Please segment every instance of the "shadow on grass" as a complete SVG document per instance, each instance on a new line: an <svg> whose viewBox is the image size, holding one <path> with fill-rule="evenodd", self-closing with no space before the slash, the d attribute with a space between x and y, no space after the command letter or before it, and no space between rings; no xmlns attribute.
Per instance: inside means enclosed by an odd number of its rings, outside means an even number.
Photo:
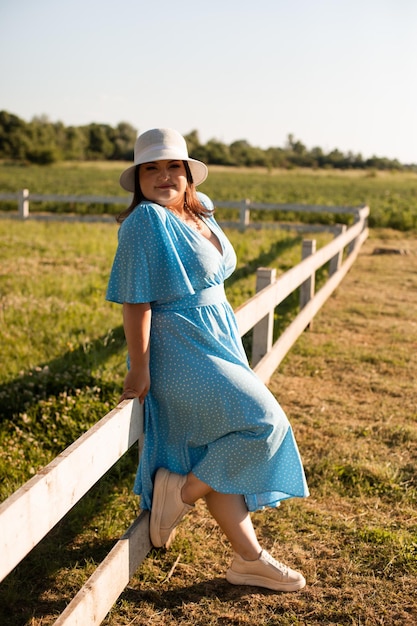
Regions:
<svg viewBox="0 0 417 626"><path fill-rule="evenodd" d="M40 402L64 392L69 393L88 387L100 387L100 398L108 397L117 390L112 383L97 379L97 375L93 373L92 369L107 361L111 356L120 352L126 344L122 324L102 336L86 344L81 344L74 350L70 350L57 358L42 364L8 382L0 384L0 423L13 420L15 424L20 424L20 416L26 413ZM273 243L267 251L263 252L235 272L225 284L231 285L243 278L254 273L258 267L266 266L286 250L300 244L301 238L297 236L288 238ZM287 308L294 309L293 304L291 300L280 306L280 314L286 315ZM249 355L251 350L251 340L250 336L243 341Z"/></svg>
<svg viewBox="0 0 417 626"><path fill-rule="evenodd" d="M99 481L22 561L6 578L0 585L0 624L15 626L30 622L32 616L57 613L63 610L68 600L77 590L76 586L85 576L85 565L99 563L131 523L131 508L124 503L117 503L117 487L124 486L129 493L137 466L138 448L134 446ZM92 371L125 348L124 327L120 326L86 345L81 345L77 348L0 386L0 415L3 422L3 429L12 428L19 424L29 430L38 442L42 441L55 453L70 444L89 426L88 421L96 421L95 411L99 413L103 401L108 400L113 409L115 395L118 391L119 381L102 381ZM63 394L73 395L75 405L81 403L72 420L65 416L65 423L60 425L61 438L57 444L48 423L42 419L47 404L53 403L53 411L59 409L58 397ZM114 515L118 519L121 507L126 515L126 523L119 535L116 530L114 539L100 538L100 530L103 526L103 516L109 511L118 507ZM91 388L91 395L98 398L96 404L82 404L82 394L87 388ZM63 576L76 582L62 583ZM55 416L55 422L59 423L59 416Z"/></svg>
<svg viewBox="0 0 417 626"><path fill-rule="evenodd" d="M300 245L303 237L297 236L292 237L287 237L283 240L280 240L273 243L268 250L263 252L240 268L235 271L230 278L227 279L225 283L226 288L243 279L254 274L254 280L256 280L256 270L261 267L265 267L269 265L287 250ZM275 340L287 323L287 319L293 319L298 309L298 290L287 298L284 302L279 305L279 315L275 314L274 335ZM253 336L253 329L250 329L242 338L244 348L250 363L251 363Z"/></svg>
<svg viewBox="0 0 417 626"><path fill-rule="evenodd" d="M232 604L251 593L255 593L259 596L277 596L274 591L257 587L231 585L223 578L216 577L212 579L180 588L168 589L156 585L154 589L143 590L127 587L119 597L119 602L123 601L136 605L137 609L146 604L148 613L150 608L158 614L164 611L170 612L174 618L180 619L188 616L187 604L205 602L212 600ZM20 626L31 623L31 617L40 620L46 616L58 616L65 608L68 602L75 594L76 590L69 591L69 597L63 598L55 589L50 590L48 574L41 571L37 565L38 574L44 576L42 583L38 585L36 597L25 595L24 603L16 601L11 607L2 602L0 613L1 623L10 626ZM112 541L97 543L90 557L95 560L102 559L112 546ZM85 560L85 551L79 554L81 562ZM78 551L71 551L72 557L76 557ZM279 614L279 605L274 610ZM74 562L67 559L68 565Z"/></svg>
<svg viewBox="0 0 417 626"><path fill-rule="evenodd" d="M258 587L232 585L224 578L217 577L212 579L200 582L179 588L172 589L160 588L142 590L131 587L127 587L119 598L139 606L144 603L151 607L158 613L168 610L177 618L182 617L187 609L187 604L192 603L198 604L202 599L207 600L212 599L216 601L228 602L232 603L247 595L254 592L258 595L268 596L275 595L278 592Z"/></svg>
<svg viewBox="0 0 417 626"><path fill-rule="evenodd" d="M119 326L102 336L87 344L83 344L74 350L68 351L61 356L47 363L44 363L12 380L0 385L0 422L13 419L21 413L26 412L40 401L63 392L70 392L84 387L97 385L97 377L93 374L92 369L107 361L113 355L119 353L125 344L123 327ZM101 380L99 385L103 386Z"/></svg>
<svg viewBox="0 0 417 626"><path fill-rule="evenodd" d="M243 267L239 268L226 282L226 286L231 285L239 280L251 275L260 267L268 266L288 249L290 249L296 246L300 246L303 238L299 236L291 237L275 242L270 246L269 250L262 253L248 263ZM300 289L297 288L275 308L274 317L274 325L273 340L276 341L282 333L293 320L299 312L300 293ZM251 360L253 337L253 328L242 337L244 348L250 362ZM328 270L325 265L316 271L316 291L325 283L328 277Z"/></svg>
<svg viewBox="0 0 417 626"><path fill-rule="evenodd" d="M125 345L123 326L120 325L102 336L86 344L81 344L74 350L70 350L59 357L48 362L44 363L14 379L0 385L0 422L14 419L41 401L64 392L70 393L78 389L100 385L102 394L114 390L112 384L98 381L92 370L108 360L111 356L120 352ZM244 266L240 268L227 280L226 284L231 285L243 278L254 273L258 267L266 266L286 250L300 244L301 236L287 238L273 243L267 251L263 252ZM287 306L280 306L283 312ZM292 301L289 308L293 308Z"/></svg>
<svg viewBox="0 0 417 626"><path fill-rule="evenodd" d="M242 267L236 270L226 282L226 286L232 285L241 279L255 273L258 268L267 266L273 262L278 256L282 254L287 250L299 245L303 238L299 236L294 237L289 237L275 242L270 246L269 250L263 252Z"/></svg>
<svg viewBox="0 0 417 626"><path fill-rule="evenodd" d="M114 485L123 483L130 486L137 464L138 452L134 445L122 458L84 497L13 570L0 585L0 625L19 626L30 623L31 618L60 613L99 563L105 558L115 543L134 520L126 506L126 523L124 529L112 539L100 538L99 527L103 526L100 517L104 512L110 510L115 497ZM85 568L87 564L91 564L88 575ZM116 514L120 516L120 504Z"/></svg>

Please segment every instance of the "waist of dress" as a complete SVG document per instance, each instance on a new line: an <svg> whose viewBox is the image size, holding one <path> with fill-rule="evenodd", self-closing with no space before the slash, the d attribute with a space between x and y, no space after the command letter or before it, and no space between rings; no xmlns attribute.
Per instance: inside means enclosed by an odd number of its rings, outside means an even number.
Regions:
<svg viewBox="0 0 417 626"><path fill-rule="evenodd" d="M188 294L178 299L166 301L156 301L151 304L152 310L153 312L176 311L210 305L219 304L226 301L226 297L223 283L203 289L192 294Z"/></svg>

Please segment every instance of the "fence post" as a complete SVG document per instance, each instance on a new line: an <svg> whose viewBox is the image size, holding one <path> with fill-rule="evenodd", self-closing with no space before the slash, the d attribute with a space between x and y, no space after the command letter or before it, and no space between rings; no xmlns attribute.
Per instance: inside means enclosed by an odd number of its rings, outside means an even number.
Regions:
<svg viewBox="0 0 417 626"><path fill-rule="evenodd" d="M250 204L250 200L248 199L244 199L241 201L240 214L240 231L244 231L249 224L250 220L250 210L249 206Z"/></svg>
<svg viewBox="0 0 417 626"><path fill-rule="evenodd" d="M300 310L302 310L314 296L315 288L315 271L306 281L300 285L300 298L299 302ZM316 240L309 240L305 239L302 243L302 260L315 253L316 251ZM308 323L308 328L311 328L312 322Z"/></svg>
<svg viewBox="0 0 417 626"><path fill-rule="evenodd" d="M341 249L335 256L330 259L329 266L329 277L336 273L340 268L342 264L343 260L343 249ZM347 226L343 224L344 225L340 225L340 231L336 234L335 238L347 231Z"/></svg>
<svg viewBox="0 0 417 626"><path fill-rule="evenodd" d="M27 219L29 216L29 189L23 189L18 192L18 214L21 219Z"/></svg>
<svg viewBox="0 0 417 626"><path fill-rule="evenodd" d="M273 309L253 327L252 353L252 367L254 367L272 347L273 337L274 311ZM258 268L256 275L256 293L273 283L276 279L276 269L272 268Z"/></svg>
<svg viewBox="0 0 417 626"><path fill-rule="evenodd" d="M350 255L355 249L359 238L354 238L351 242L348 247L348 255ZM357 224L361 219L360 213L357 209L355 212L354 220L354 224L353 225Z"/></svg>

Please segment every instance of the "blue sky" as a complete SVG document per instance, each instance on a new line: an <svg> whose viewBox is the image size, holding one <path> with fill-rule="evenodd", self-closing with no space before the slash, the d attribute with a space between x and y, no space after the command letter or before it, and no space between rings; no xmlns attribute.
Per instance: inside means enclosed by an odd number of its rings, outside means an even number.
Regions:
<svg viewBox="0 0 417 626"><path fill-rule="evenodd" d="M417 1L409 0L137 0L0 0L0 107L28 121L42 114L70 126L99 122L115 125L125 120L141 131L157 126L171 126L185 134L196 128L203 143L212 137L228 143L244 138L256 147L283 146L290 132L310 148L319 146L328 151L334 148L370 156L374 154L417 163Z"/></svg>

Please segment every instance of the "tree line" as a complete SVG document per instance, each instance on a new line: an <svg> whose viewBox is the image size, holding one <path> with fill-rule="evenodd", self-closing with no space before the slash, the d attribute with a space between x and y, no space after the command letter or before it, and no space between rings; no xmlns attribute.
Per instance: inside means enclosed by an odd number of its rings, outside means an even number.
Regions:
<svg viewBox="0 0 417 626"><path fill-rule="evenodd" d="M121 122L115 127L106 124L94 123L82 126L66 126L61 122L52 122L45 116L38 116L27 122L6 111L0 111L0 159L4 160L46 165L61 161L133 160L133 146L138 133L132 125L126 122ZM361 154L345 153L337 149L326 153L319 147L308 148L291 134L288 135L286 143L283 147L270 147L266 149L255 147L244 139L235 141L228 145L216 139L211 139L204 144L200 140L197 129L185 135L190 156L213 165L277 168L305 167L310 168L401 170L417 168L417 166L401 164L398 160L375 156L364 159Z"/></svg>

